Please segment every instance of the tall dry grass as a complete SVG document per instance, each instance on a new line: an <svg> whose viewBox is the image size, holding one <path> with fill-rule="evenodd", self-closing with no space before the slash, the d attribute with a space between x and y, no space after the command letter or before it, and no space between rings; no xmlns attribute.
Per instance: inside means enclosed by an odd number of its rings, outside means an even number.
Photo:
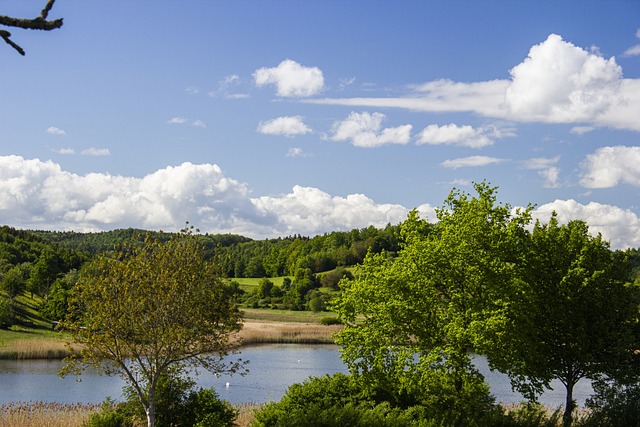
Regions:
<svg viewBox="0 0 640 427"><path fill-rule="evenodd" d="M90 414L100 409L100 405L90 404L70 404L35 402L17 402L13 403L6 403L0 404L0 425L4 427L81 427L84 421L87 420Z"/></svg>
<svg viewBox="0 0 640 427"><path fill-rule="evenodd" d="M244 345L254 344L275 343L319 344L334 344L333 335L341 329L341 325L324 325L303 323L259 321L247 320L238 335Z"/></svg>
<svg viewBox="0 0 640 427"><path fill-rule="evenodd" d="M81 427L92 413L100 411L102 404L70 404L35 402L13 402L0 404L0 426L5 427ZM235 423L238 427L249 427L255 417L255 413L262 405L251 403L233 404L238 411L238 416Z"/></svg>
<svg viewBox="0 0 640 427"><path fill-rule="evenodd" d="M0 359L12 359L16 360L31 359L62 359L71 354L66 346L65 342L61 340L50 338L38 338L36 339L19 339L14 341L9 348L0 348Z"/></svg>

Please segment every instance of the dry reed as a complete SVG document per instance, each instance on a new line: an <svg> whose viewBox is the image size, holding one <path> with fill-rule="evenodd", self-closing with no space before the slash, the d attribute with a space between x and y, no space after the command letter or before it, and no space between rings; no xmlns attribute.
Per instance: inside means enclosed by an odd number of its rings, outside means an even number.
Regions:
<svg viewBox="0 0 640 427"><path fill-rule="evenodd" d="M100 409L100 405L92 404L69 404L37 402L13 402L0 404L0 424L4 427L81 427L84 421L87 420L90 414Z"/></svg>
<svg viewBox="0 0 640 427"><path fill-rule="evenodd" d="M0 348L0 359L11 359L15 360L32 359L62 359L70 355L70 351L66 346L65 341L56 339L44 338L36 339L23 339L14 341L9 348Z"/></svg>
<svg viewBox="0 0 640 427"><path fill-rule="evenodd" d="M71 404L36 402L12 402L0 404L0 425L4 427L81 427L92 413L100 411L102 404ZM242 403L232 405L239 412L235 424L239 427L249 427L255 417L255 413L262 405L254 403Z"/></svg>
<svg viewBox="0 0 640 427"><path fill-rule="evenodd" d="M280 322L261 321L247 320L238 335L244 345L254 344L275 343L319 344L334 344L333 335L341 329L341 325L323 325L306 323Z"/></svg>

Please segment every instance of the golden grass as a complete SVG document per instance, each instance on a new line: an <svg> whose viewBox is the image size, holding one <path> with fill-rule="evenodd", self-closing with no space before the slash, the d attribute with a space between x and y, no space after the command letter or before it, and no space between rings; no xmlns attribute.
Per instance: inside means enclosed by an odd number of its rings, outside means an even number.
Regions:
<svg viewBox="0 0 640 427"><path fill-rule="evenodd" d="M238 411L238 415L235 421L235 425L239 427L249 427L255 418L255 414L262 406L262 404L252 403L240 403L231 405Z"/></svg>
<svg viewBox="0 0 640 427"><path fill-rule="evenodd" d="M0 359L15 359L19 360L28 359L61 359L71 354L66 345L64 340L52 338L31 338L29 339L18 339L12 342L10 346L0 347Z"/></svg>
<svg viewBox="0 0 640 427"><path fill-rule="evenodd" d="M89 404L68 404L36 402L18 402L14 403L6 403L0 404L0 424L4 427L81 427L84 421L88 418L91 413L99 410L101 405Z"/></svg>
<svg viewBox="0 0 640 427"><path fill-rule="evenodd" d="M0 404L0 425L4 427L81 427L91 414L100 411L102 404L70 404L35 402L12 402ZM235 423L238 427L249 427L255 417L255 413L263 405L254 403L232 404L238 411L238 416Z"/></svg>
<svg viewBox="0 0 640 427"><path fill-rule="evenodd" d="M333 335L341 329L341 325L325 325L304 323L246 320L242 329L238 334L244 345L270 343L287 343L310 344L334 344Z"/></svg>

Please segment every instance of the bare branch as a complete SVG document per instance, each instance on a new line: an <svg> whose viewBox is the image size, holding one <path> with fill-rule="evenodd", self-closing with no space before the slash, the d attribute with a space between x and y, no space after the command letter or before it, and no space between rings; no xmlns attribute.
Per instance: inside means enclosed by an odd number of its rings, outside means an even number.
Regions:
<svg viewBox="0 0 640 427"><path fill-rule="evenodd" d="M5 41L5 42L11 46L16 50L23 56L25 55L25 51L18 45L11 40L10 39L11 33L5 30L0 30L0 37L2 37Z"/></svg>
<svg viewBox="0 0 640 427"><path fill-rule="evenodd" d="M6 16L0 16L0 25L25 29L49 31L59 28L63 25L63 20L62 18L50 21L46 19L56 0L48 0L45 6L38 17L31 19L17 18ZM25 51L18 45L10 39L11 33L5 30L0 30L0 37L22 55L25 56Z"/></svg>

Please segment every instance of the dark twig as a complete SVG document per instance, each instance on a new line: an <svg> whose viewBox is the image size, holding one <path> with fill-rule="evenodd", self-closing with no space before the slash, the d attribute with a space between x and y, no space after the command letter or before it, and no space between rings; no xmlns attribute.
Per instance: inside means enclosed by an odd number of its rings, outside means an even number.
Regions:
<svg viewBox="0 0 640 427"><path fill-rule="evenodd" d="M7 16L0 16L0 25L25 29L49 31L59 28L63 25L63 20L62 18L50 21L46 19L56 0L48 0L45 6L38 17L31 19L16 18ZM25 55L25 51L18 45L10 39L11 33L5 30L0 30L0 37L22 55Z"/></svg>

